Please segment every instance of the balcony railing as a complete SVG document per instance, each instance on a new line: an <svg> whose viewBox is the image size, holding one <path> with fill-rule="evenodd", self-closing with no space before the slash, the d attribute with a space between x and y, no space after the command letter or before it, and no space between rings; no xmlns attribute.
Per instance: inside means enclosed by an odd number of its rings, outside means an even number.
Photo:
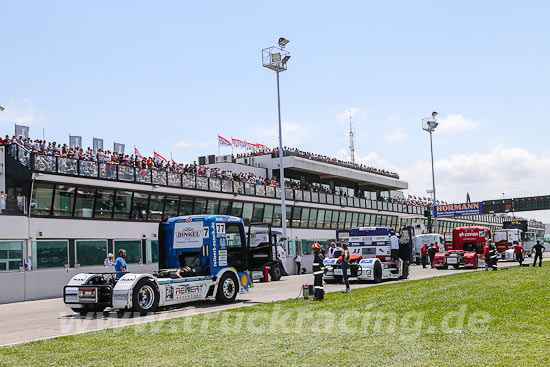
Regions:
<svg viewBox="0 0 550 367"><path fill-rule="evenodd" d="M281 188L275 186L241 182L172 172L139 168L130 166L105 163L31 153L16 145L11 145L8 153L37 172L128 182L199 190L279 199L281 195ZM392 203L355 197L348 197L332 194L285 188L285 196L287 200L334 205L342 207L351 207L369 209L381 211L411 214L423 216L425 208L420 206ZM493 222L502 222L501 218L483 218Z"/></svg>

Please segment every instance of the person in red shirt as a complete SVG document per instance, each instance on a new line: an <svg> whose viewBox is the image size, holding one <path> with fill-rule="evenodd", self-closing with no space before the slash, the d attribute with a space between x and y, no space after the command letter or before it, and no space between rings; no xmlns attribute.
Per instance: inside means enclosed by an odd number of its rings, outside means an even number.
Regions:
<svg viewBox="0 0 550 367"><path fill-rule="evenodd" d="M436 253L439 253L440 249L438 242L435 242L435 245L434 245L436 249Z"/></svg>
<svg viewBox="0 0 550 367"><path fill-rule="evenodd" d="M426 268L428 251L428 248L426 243L424 243L420 250L421 254L421 261L423 268Z"/></svg>
<svg viewBox="0 0 550 367"><path fill-rule="evenodd" d="M515 257L517 262L519 262L520 266L521 266L524 259L523 254L523 250L524 250L523 246L516 241L514 241L513 246Z"/></svg>

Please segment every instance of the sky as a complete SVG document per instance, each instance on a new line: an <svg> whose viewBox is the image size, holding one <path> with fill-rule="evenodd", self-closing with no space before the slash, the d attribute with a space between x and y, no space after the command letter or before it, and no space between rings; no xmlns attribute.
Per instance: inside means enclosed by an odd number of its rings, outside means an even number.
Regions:
<svg viewBox="0 0 550 367"><path fill-rule="evenodd" d="M0 115L0 134L13 134L14 123L30 125L30 137L68 143L68 134L82 136L84 145L91 145L93 137L103 138L105 147L112 147L113 141L126 144L127 151L136 146L144 155L156 152L180 162L193 162L197 156L217 153L217 135L273 146L278 145L276 73L261 66L261 49L274 45L280 36L291 40L286 48L291 54L287 72L281 73L281 102L284 145L340 158L349 158L347 133L350 111L356 135L356 160L361 163L398 172L411 188L406 193L425 196L431 184L429 135L421 129L421 120L437 110L440 124L433 135L437 198L451 202L464 202L468 192L473 201L550 194L550 148L545 137L549 137L550 31L547 20L550 3L543 1L467 1L453 2L431 1L300 1L257 2L123 1L22 1L4 1L0 11L0 105L7 107ZM550 211L522 214L550 223ZM221 148L221 154L230 154L229 148Z"/></svg>

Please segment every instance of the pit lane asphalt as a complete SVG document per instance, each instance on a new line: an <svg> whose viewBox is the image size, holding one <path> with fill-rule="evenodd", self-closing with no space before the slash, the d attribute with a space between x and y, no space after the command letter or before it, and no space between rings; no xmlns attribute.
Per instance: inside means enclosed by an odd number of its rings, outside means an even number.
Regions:
<svg viewBox="0 0 550 367"><path fill-rule="evenodd" d="M239 294L235 303L227 305L219 305L212 301L206 301L194 302L182 307L160 311L150 315L118 318L115 311L105 316L99 315L95 317L82 317L75 313L65 306L61 298L13 303L0 305L0 346L16 344L32 341L105 329L126 326L155 321L249 306L257 304L295 298L299 296L302 284L313 284L313 276L309 274L283 277L280 281L265 283L256 283L249 293L243 295ZM409 278L400 282L475 271L463 269L436 270L428 268L424 269L420 266L411 266ZM350 288L355 289L392 283L397 281L386 281L378 284L370 283L352 283ZM325 284L326 292L343 291L345 287L341 284ZM518 263L507 263L499 262L499 267L514 266ZM550 254L545 254L545 260L550 259ZM527 258L527 263L532 264L532 258Z"/></svg>

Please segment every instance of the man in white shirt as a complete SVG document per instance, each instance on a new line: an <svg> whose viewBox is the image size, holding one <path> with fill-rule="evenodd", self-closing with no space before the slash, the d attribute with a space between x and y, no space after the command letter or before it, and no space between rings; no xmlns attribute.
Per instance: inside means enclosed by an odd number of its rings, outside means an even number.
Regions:
<svg viewBox="0 0 550 367"><path fill-rule="evenodd" d="M394 231L391 232L390 241L391 257L394 262L398 267L399 265L399 240Z"/></svg>
<svg viewBox="0 0 550 367"><path fill-rule="evenodd" d="M110 252L104 262L104 266L107 267L112 267L114 264L114 255L111 253Z"/></svg>
<svg viewBox="0 0 550 367"><path fill-rule="evenodd" d="M7 195L3 192L5 191L1 191L0 194L0 214L6 209L6 205Z"/></svg>

